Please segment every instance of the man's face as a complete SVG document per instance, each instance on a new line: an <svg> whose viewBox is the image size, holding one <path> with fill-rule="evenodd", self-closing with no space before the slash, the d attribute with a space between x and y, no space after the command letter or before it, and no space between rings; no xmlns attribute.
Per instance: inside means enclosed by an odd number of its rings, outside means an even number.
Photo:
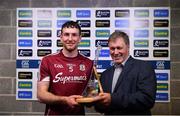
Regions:
<svg viewBox="0 0 180 116"><path fill-rule="evenodd" d="M62 44L63 44L64 49L70 52L76 50L81 39L81 35L79 35L79 30L76 28L64 28L61 33L61 36L60 36Z"/></svg>
<svg viewBox="0 0 180 116"><path fill-rule="evenodd" d="M112 39L109 43L110 54L114 62L118 64L123 63L121 62L125 61L129 54L129 45L126 45L123 39L120 37L121 38L117 38L117 39L113 41Z"/></svg>

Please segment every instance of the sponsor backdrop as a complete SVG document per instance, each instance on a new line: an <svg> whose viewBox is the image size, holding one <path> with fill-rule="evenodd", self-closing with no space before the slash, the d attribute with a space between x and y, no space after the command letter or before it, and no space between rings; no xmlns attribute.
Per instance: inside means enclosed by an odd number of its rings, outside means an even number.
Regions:
<svg viewBox="0 0 180 116"><path fill-rule="evenodd" d="M17 48L16 75L17 79L16 100L37 100L36 95L37 87L36 87L39 70L38 68L41 60L43 56L53 53L57 52L63 47L59 38L61 27L63 23L69 20L74 20L78 22L82 28L82 40L79 45L79 52L93 60L95 59L95 55L97 46L101 46L101 49L98 62L97 69L99 73L100 73L113 64L110 57L107 42L109 35L116 30L120 30L126 32L130 37L130 53L134 58L146 60L152 63L156 73L157 83L158 81L157 88L156 102L170 102L170 11L169 7L147 7L149 8L142 7L108 8L17 8Z"/></svg>

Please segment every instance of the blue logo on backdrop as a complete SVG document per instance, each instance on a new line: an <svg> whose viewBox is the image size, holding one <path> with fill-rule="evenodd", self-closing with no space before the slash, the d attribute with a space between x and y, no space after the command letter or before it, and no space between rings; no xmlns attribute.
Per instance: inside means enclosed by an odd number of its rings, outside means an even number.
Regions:
<svg viewBox="0 0 180 116"><path fill-rule="evenodd" d="M38 40L37 45L39 47L51 47L52 45L52 41L50 40Z"/></svg>
<svg viewBox="0 0 180 116"><path fill-rule="evenodd" d="M168 94L169 93L156 93L156 100L163 101L167 101L169 99Z"/></svg>
<svg viewBox="0 0 180 116"><path fill-rule="evenodd" d="M89 18L91 16L90 12L91 14L90 10L77 10L76 13L76 17L81 18Z"/></svg>
<svg viewBox="0 0 180 116"><path fill-rule="evenodd" d="M115 27L129 27L129 20L115 20Z"/></svg>
<svg viewBox="0 0 180 116"><path fill-rule="evenodd" d="M106 69L113 65L112 61L110 60L98 60L97 70L98 69Z"/></svg>
<svg viewBox="0 0 180 116"><path fill-rule="evenodd" d="M168 17L169 15L169 11L166 9L156 9L158 10L154 10L154 17Z"/></svg>
<svg viewBox="0 0 180 116"><path fill-rule="evenodd" d="M18 40L18 46L21 47L32 47L32 43L33 45L32 40L27 40L29 39L25 40Z"/></svg>
<svg viewBox="0 0 180 116"><path fill-rule="evenodd" d="M156 77L157 81L168 81L168 73L156 73Z"/></svg>
<svg viewBox="0 0 180 116"><path fill-rule="evenodd" d="M99 56L100 57L109 57L110 55L110 51L108 50L101 50Z"/></svg>
<svg viewBox="0 0 180 116"><path fill-rule="evenodd" d="M64 23L70 20L57 20L57 28L61 28Z"/></svg>
<svg viewBox="0 0 180 116"><path fill-rule="evenodd" d="M134 33L134 37L149 37L149 30L135 30Z"/></svg>
<svg viewBox="0 0 180 116"><path fill-rule="evenodd" d="M97 18L106 17L110 17L110 10L96 10L96 16Z"/></svg>
<svg viewBox="0 0 180 116"><path fill-rule="evenodd" d="M21 98L28 99L32 98L32 91L18 91L18 98Z"/></svg>
<svg viewBox="0 0 180 116"><path fill-rule="evenodd" d="M40 60L16 60L16 68L39 68Z"/></svg>
<svg viewBox="0 0 180 116"><path fill-rule="evenodd" d="M158 70L159 68L159 70L166 69L170 69L170 61L158 60L160 61L150 61L151 65L152 63L153 68Z"/></svg>

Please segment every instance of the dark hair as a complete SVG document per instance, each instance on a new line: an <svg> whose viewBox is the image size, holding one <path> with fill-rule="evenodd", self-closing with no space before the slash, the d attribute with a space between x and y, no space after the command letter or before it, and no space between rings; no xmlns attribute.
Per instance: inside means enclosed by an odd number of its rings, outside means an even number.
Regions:
<svg viewBox="0 0 180 116"><path fill-rule="evenodd" d="M63 29L66 28L75 28L79 30L79 35L81 35L81 28L77 22L73 21L69 21L65 22L62 26L61 31L61 33Z"/></svg>
<svg viewBox="0 0 180 116"><path fill-rule="evenodd" d="M110 41L113 41L120 37L123 39L126 45L129 45L129 36L124 32L120 31L117 31L113 32L110 36L108 40L108 44Z"/></svg>

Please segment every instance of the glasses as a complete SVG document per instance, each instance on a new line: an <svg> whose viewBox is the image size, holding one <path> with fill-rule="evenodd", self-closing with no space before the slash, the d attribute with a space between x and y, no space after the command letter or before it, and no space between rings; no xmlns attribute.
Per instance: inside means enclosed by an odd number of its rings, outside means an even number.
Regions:
<svg viewBox="0 0 180 116"><path fill-rule="evenodd" d="M69 37L71 34L71 37L78 37L80 35L77 33L63 33L61 34L65 37Z"/></svg>

